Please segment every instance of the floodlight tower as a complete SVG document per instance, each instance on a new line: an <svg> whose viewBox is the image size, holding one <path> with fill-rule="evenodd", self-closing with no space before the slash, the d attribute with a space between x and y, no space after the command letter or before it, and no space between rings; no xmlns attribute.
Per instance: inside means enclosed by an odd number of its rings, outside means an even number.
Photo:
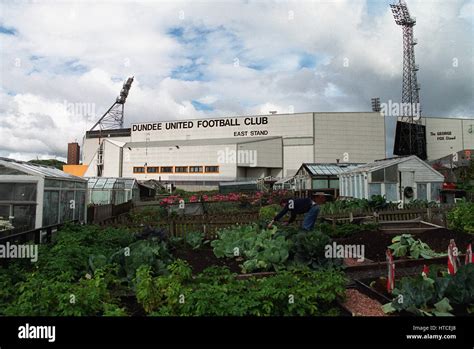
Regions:
<svg viewBox="0 0 474 349"><path fill-rule="evenodd" d="M134 79L134 77L130 77L123 85L123 87L119 95L114 103L103 115L89 131L93 131L98 125L100 130L123 128L124 116L124 105L126 101L128 94Z"/></svg>
<svg viewBox="0 0 474 349"><path fill-rule="evenodd" d="M417 43L413 36L413 28L416 23L415 18L410 16L407 5L404 0L399 0L399 3L390 5L396 24L402 26L403 36L403 72L402 95L402 106L400 109L400 121L409 124L401 128L399 143L405 145L405 154L398 155L408 155L415 154L421 157L425 152L425 135L422 130L421 123L421 111L419 95L420 86L417 80L417 72L420 68L415 62L415 55L414 48Z"/></svg>

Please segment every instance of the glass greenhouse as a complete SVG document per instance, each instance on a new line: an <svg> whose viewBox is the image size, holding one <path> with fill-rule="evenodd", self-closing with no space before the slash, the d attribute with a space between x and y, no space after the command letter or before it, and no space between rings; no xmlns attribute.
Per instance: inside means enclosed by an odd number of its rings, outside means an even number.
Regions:
<svg viewBox="0 0 474 349"><path fill-rule="evenodd" d="M140 193L137 181L132 178L116 178L94 177L88 179L88 203L100 205L107 204L112 204L116 205L124 203L131 200L134 201L139 201Z"/></svg>
<svg viewBox="0 0 474 349"><path fill-rule="evenodd" d="M0 158L0 230L12 230L18 232L49 226L73 220L85 221L86 194L87 180L67 174L55 168L37 165L5 158Z"/></svg>

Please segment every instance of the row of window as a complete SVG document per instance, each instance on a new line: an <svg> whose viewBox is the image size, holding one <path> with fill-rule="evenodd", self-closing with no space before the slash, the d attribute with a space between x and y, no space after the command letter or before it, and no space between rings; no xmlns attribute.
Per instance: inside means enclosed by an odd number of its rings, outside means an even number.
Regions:
<svg viewBox="0 0 474 349"><path fill-rule="evenodd" d="M133 173L161 173L165 174L178 173L219 173L219 166L160 166L139 166L137 167L133 167Z"/></svg>

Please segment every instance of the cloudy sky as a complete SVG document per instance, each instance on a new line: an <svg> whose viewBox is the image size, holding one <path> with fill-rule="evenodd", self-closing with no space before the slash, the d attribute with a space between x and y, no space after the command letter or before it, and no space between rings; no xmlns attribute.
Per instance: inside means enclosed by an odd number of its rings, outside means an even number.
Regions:
<svg viewBox="0 0 474 349"><path fill-rule="evenodd" d="M379 96L382 101L399 101L401 93L402 47L401 28L395 25L389 8L390 0L250 1L106 1L0 0L0 155L20 159L65 157L68 142L82 140L82 136L114 101L124 80L133 75L135 79L125 107L125 123L200 117L252 114L267 114L269 110L302 112L311 111L369 111L371 97ZM416 19L415 36L419 39L416 49L423 114L431 116L474 116L473 0L407 0L411 13Z"/></svg>

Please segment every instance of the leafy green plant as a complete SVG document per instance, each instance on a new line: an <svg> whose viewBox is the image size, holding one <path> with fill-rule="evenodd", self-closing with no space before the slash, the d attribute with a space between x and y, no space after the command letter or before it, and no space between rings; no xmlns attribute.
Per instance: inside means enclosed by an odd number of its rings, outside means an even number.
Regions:
<svg viewBox="0 0 474 349"><path fill-rule="evenodd" d="M168 276L153 277L147 267L141 267L137 273L137 298L139 302L149 314L158 316L169 315L214 316L241 316L252 315L256 316L333 315L337 314L336 302L344 297L346 280L343 273L330 269L317 272L313 272L306 268L301 268L284 271L274 276L259 279L253 278L242 280L236 279L226 267L212 267L191 279L189 269L181 277L177 277L172 271ZM180 302L180 297L184 297L185 301Z"/></svg>
<svg viewBox="0 0 474 349"><path fill-rule="evenodd" d="M441 253L437 253L430 248L427 244L423 242L419 239L415 240L411 234L403 234L397 236L392 239L392 244L388 248L392 250L395 257L404 257L408 255L411 258L417 259L421 257L428 259L445 255Z"/></svg>
<svg viewBox="0 0 474 349"><path fill-rule="evenodd" d="M440 277L431 274L427 277L419 275L412 277L406 277L402 278L397 286L393 291L394 298L391 302L384 305L383 310L387 313L406 311L418 315L423 315L450 316L453 309L451 304L455 304L464 306L468 309L474 301L474 264L468 264L460 267L454 276L447 274Z"/></svg>
<svg viewBox="0 0 474 349"><path fill-rule="evenodd" d="M266 220L264 221L269 221L273 219L281 210L282 209L279 205L275 204L271 204L273 205L269 205L261 207L259 211L259 219Z"/></svg>
<svg viewBox="0 0 474 349"><path fill-rule="evenodd" d="M458 203L457 203L455 207L449 212L447 216L449 228L453 229L460 232L465 232L470 234L474 234L474 202L469 202L463 201Z"/></svg>
<svg viewBox="0 0 474 349"><path fill-rule="evenodd" d="M270 229L260 229L256 224L242 226L237 226L225 229L218 232L218 239L211 242L215 255L219 258L225 257L232 258L245 258L246 260L242 266L243 272L252 272L256 270L268 270L272 269L277 270L283 266L289 255L289 243L284 236L275 236L277 226Z"/></svg>
<svg viewBox="0 0 474 349"><path fill-rule="evenodd" d="M336 264L340 264L340 261L329 259L325 257L325 247L330 244L331 240L327 235L317 231L312 231L310 232L301 232L295 235L292 241L291 251L294 261L295 262L309 267L315 269L328 265Z"/></svg>
<svg viewBox="0 0 474 349"><path fill-rule="evenodd" d="M191 247L191 248L195 250L200 248L203 245L204 241L204 233L200 232L190 232L185 235L184 241Z"/></svg>

